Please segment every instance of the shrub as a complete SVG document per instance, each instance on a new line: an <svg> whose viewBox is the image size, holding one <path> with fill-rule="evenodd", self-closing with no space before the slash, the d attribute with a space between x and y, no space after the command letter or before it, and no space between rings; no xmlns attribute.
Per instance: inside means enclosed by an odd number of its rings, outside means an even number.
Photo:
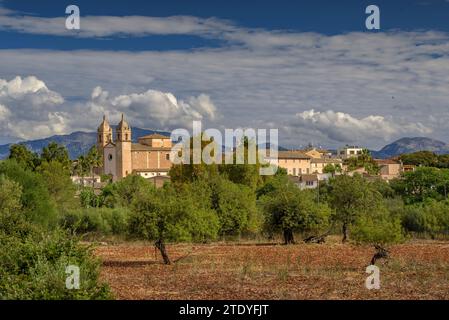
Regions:
<svg viewBox="0 0 449 320"><path fill-rule="evenodd" d="M392 217L388 211L384 210L381 210L377 212L360 216L351 228L352 238L358 243L366 243L376 245L381 245L381 246L392 243L398 243L404 241L404 234L402 228L400 217Z"/></svg>
<svg viewBox="0 0 449 320"><path fill-rule="evenodd" d="M55 208L51 199L44 180L39 174L24 168L18 164L13 160L7 160L0 163L0 174L2 174L10 180L17 182L22 187L22 192L20 200L23 213L26 216L27 220L45 226L54 226L57 221L57 217Z"/></svg>
<svg viewBox="0 0 449 320"><path fill-rule="evenodd" d="M60 231L56 231L49 234L35 233L21 238L0 233L0 299L79 299L107 299L111 297L108 286L99 282L99 261L95 259L90 248L80 245L77 240ZM80 269L80 288L76 290L68 290L65 285L67 275L65 271L68 265L77 265Z"/></svg>
<svg viewBox="0 0 449 320"><path fill-rule="evenodd" d="M104 235L124 235L127 231L128 208L85 208L83 209L70 211L62 215L58 224L74 233L82 234L85 233L100 233Z"/></svg>
<svg viewBox="0 0 449 320"><path fill-rule="evenodd" d="M445 234L449 233L449 203L446 201L438 201L430 199L422 203L406 207L403 219L403 225L406 230L412 232L427 233L434 237L438 234Z"/></svg>

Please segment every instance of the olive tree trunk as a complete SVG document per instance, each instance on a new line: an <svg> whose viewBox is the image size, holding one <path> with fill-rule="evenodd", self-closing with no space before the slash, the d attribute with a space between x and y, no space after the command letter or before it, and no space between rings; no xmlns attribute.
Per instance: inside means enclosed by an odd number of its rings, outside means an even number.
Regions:
<svg viewBox="0 0 449 320"><path fill-rule="evenodd" d="M171 262L168 255L166 250L164 241L161 239L160 239L155 242L155 246L160 252L164 262L167 265L171 264Z"/></svg>
<svg viewBox="0 0 449 320"><path fill-rule="evenodd" d="M294 241L293 231L290 229L285 229L283 230L284 240L284 244L292 244L296 243Z"/></svg>
<svg viewBox="0 0 449 320"><path fill-rule="evenodd" d="M343 222L342 231L343 235L342 242L343 243L347 242L348 238L348 227L346 221L344 224Z"/></svg>

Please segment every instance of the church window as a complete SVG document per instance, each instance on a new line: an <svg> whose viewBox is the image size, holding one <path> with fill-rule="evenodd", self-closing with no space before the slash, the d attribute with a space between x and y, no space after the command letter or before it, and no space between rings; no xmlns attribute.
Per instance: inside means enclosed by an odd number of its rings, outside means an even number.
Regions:
<svg viewBox="0 0 449 320"><path fill-rule="evenodd" d="M170 160L170 154L167 153L166 156L166 160Z"/></svg>
<svg viewBox="0 0 449 320"><path fill-rule="evenodd" d="M113 159L112 154L109 154L108 156L108 160L111 161L112 161L112 157Z"/></svg>

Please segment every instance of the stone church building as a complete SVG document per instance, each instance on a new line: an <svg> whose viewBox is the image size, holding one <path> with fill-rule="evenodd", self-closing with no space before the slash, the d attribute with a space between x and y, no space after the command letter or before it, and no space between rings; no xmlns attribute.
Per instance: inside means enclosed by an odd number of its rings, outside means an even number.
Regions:
<svg viewBox="0 0 449 320"><path fill-rule="evenodd" d="M97 132L97 146L99 153L103 155L103 161L104 163L101 174L112 175L113 182L119 180L130 174L138 174L145 178L166 177L168 172L171 167L170 154L172 143L169 137L158 134L152 134L138 138L138 143L132 143L132 133L131 128L124 118L123 113L121 120L117 126L115 140L113 138L113 130L104 116L103 121L100 125Z"/></svg>

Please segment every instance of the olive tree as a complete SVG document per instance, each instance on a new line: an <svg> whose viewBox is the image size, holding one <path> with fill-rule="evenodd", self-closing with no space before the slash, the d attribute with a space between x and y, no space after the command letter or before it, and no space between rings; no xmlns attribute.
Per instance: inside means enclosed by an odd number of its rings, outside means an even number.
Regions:
<svg viewBox="0 0 449 320"><path fill-rule="evenodd" d="M214 211L197 204L187 192L179 192L168 185L163 188L157 189L148 189L138 195L132 203L132 211L130 215L129 222L130 233L152 241L160 252L165 264L171 264L171 260L167 252L166 247L167 242L197 241L202 242L216 237L219 227L218 219Z"/></svg>
<svg viewBox="0 0 449 320"><path fill-rule="evenodd" d="M354 224L359 217L374 210L377 210L382 203L382 195L375 187L375 186L367 182L362 176L355 174L354 176L344 175L338 176L331 180L330 187L329 201L335 212L334 219L341 223L343 236L342 242L346 242L348 240L350 227Z"/></svg>
<svg viewBox="0 0 449 320"><path fill-rule="evenodd" d="M330 208L325 204L320 204L316 203L314 194L308 190L301 190L295 185L289 181L286 177L280 176L276 180L271 191L261 197L260 202L266 217L266 226L270 231L281 230L283 234L285 244L290 244L295 243L293 233L297 231L303 232L314 231L327 228L330 214Z"/></svg>

